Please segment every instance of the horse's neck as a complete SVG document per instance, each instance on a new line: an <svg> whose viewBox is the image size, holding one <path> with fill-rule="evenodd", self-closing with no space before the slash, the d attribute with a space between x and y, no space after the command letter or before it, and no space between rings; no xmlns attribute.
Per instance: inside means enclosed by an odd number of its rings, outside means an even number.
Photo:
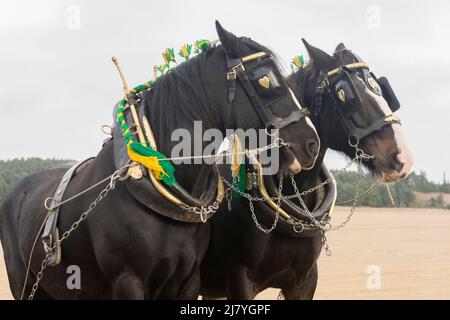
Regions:
<svg viewBox="0 0 450 320"><path fill-rule="evenodd" d="M181 140L177 142L171 142L171 129L161 128L160 126L160 132L156 134L155 138L157 142L158 150L167 157L191 157L190 159L186 159L180 164L174 164L175 170L175 177L178 183L182 186L194 196L200 197L207 187L211 178L215 178L213 175L214 166L210 164L206 164L204 160L197 157L203 154L205 144L203 141L203 131L201 135L197 132L193 133L193 130L189 130L189 134L191 142L188 151L190 150L190 153L172 154L173 147L179 143L183 143L184 140ZM211 123L211 119L208 119L208 127L219 127L219 124ZM182 128L186 127L184 123L175 123L174 126ZM195 146L197 144L201 145L201 150L197 150ZM163 132L170 132L170 134L163 134ZM189 137L184 137L182 139L186 139ZM201 140L194 142L194 140Z"/></svg>

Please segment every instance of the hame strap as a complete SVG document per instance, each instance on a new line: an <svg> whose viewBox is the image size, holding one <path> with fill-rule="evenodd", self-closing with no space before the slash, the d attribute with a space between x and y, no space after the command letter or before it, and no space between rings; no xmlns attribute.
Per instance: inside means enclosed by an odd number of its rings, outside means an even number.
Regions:
<svg viewBox="0 0 450 320"><path fill-rule="evenodd" d="M119 102L117 117L117 121L120 126L122 134L127 143L128 153L131 160L143 165L151 171L157 179L162 180L166 185L171 186L176 182L174 174L175 169L169 160L160 161L160 159L166 159L166 156L154 149L139 142L133 141L133 137L125 120L123 112L127 102L125 98ZM142 92L152 89L157 80L171 69L170 62L178 66L173 48L166 48L162 54L164 60L164 64L154 67L155 79L144 83L135 87L129 91L133 97ZM181 48L178 54L187 61L190 57L192 48L194 46L196 54L200 54L207 50L212 43L208 40L197 40L194 45L188 44L184 44ZM158 70L160 74L157 74Z"/></svg>
<svg viewBox="0 0 450 320"><path fill-rule="evenodd" d="M174 168L170 161L159 161L159 159L167 158L166 156L157 151L138 142L133 141L133 137L123 115L125 105L127 104L125 99L119 102L117 116L117 120L120 125L123 136L127 142L128 154L131 160L139 163L143 165L153 173L156 178L163 181L166 185L170 186L175 183Z"/></svg>

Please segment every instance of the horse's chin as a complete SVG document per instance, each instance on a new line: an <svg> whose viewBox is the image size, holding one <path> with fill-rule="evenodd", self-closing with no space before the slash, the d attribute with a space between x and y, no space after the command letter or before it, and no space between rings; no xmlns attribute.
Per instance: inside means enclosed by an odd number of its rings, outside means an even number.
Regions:
<svg viewBox="0 0 450 320"><path fill-rule="evenodd" d="M390 183L394 182L399 181L406 178L408 176L408 172L400 172L392 170L392 171L385 170L381 169L378 169L372 166L369 166L365 165L365 166L376 180L379 180L384 183Z"/></svg>
<svg viewBox="0 0 450 320"><path fill-rule="evenodd" d="M394 171L394 172L389 173L381 172L381 174L379 176L380 180L385 183L390 183L398 181L403 179L406 178L407 174Z"/></svg>

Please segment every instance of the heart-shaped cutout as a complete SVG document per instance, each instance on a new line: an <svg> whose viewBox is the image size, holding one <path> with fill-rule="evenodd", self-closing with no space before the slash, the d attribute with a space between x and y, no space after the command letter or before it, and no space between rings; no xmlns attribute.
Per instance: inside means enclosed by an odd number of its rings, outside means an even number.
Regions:
<svg viewBox="0 0 450 320"><path fill-rule="evenodd" d="M266 89L269 89L270 85L270 81L268 76L265 76L259 79L259 84Z"/></svg>

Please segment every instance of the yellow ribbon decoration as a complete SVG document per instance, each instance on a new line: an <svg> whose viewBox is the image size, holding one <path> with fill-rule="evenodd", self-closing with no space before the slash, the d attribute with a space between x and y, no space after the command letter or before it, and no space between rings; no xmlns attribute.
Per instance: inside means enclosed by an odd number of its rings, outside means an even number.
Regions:
<svg viewBox="0 0 450 320"><path fill-rule="evenodd" d="M152 171L154 176L159 180L161 180L163 176L167 176L166 172L164 170L160 164L158 158L155 156L147 157L140 155L136 153L128 146L127 150L129 156L132 161L137 162L143 165L147 168Z"/></svg>
<svg viewBox="0 0 450 320"><path fill-rule="evenodd" d="M233 177L237 177L239 174L240 165L240 161L239 161L241 149L240 142L239 138L236 135L234 138L233 148L232 159L232 175Z"/></svg>

